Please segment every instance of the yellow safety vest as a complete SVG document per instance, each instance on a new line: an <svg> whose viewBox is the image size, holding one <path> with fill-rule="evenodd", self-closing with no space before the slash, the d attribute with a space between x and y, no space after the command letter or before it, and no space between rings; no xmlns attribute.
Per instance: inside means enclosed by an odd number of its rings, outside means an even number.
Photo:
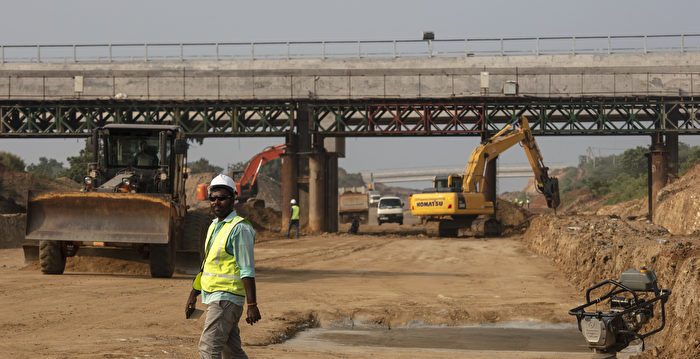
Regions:
<svg viewBox="0 0 700 359"><path fill-rule="evenodd" d="M293 205L292 208L292 214L291 219L294 220L299 220L299 206L295 205Z"/></svg>
<svg viewBox="0 0 700 359"><path fill-rule="evenodd" d="M240 277L240 269L237 264L234 256L226 252L225 248L227 240L232 230L238 223L243 222L250 223L240 216L235 216L231 222L225 222L210 245L210 239L216 225L213 222L209 227L206 238L205 260L203 263L202 269L193 282L193 289L208 292L224 291L245 297L245 290L242 279Z"/></svg>

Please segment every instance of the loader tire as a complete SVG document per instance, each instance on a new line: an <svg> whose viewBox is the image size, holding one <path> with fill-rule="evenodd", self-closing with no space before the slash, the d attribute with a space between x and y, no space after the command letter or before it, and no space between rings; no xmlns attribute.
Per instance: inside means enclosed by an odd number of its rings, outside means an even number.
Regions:
<svg viewBox="0 0 700 359"><path fill-rule="evenodd" d="M167 244L150 244L150 268L151 276L155 278L170 278L174 274L176 251L175 245L172 241Z"/></svg>
<svg viewBox="0 0 700 359"><path fill-rule="evenodd" d="M208 214L200 211L191 211L186 214L185 218L183 240L183 246L186 248L195 248L199 251L201 260L203 260L204 252L204 244L207 231L210 224L211 220Z"/></svg>
<svg viewBox="0 0 700 359"><path fill-rule="evenodd" d="M63 252L61 242L59 241L40 241L40 260L39 258L42 273L47 274L61 274L64 272L66 264L66 257Z"/></svg>

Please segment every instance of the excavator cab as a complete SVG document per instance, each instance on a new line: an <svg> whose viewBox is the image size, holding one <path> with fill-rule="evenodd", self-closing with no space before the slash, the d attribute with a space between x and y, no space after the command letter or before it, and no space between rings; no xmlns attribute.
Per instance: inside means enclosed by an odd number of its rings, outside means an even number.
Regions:
<svg viewBox="0 0 700 359"><path fill-rule="evenodd" d="M462 188L462 181L463 177L459 175L452 174L447 176L443 175L435 176L433 180L433 188L431 188L424 190L424 193L435 192L460 192Z"/></svg>

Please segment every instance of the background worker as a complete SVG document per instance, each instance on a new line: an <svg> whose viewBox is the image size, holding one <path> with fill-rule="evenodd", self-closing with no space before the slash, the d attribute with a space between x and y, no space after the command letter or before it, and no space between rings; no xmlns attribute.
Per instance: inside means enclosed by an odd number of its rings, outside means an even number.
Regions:
<svg viewBox="0 0 700 359"><path fill-rule="evenodd" d="M249 358L242 349L238 323L243 312L243 306L247 303L246 322L252 325L262 318L256 302L256 291L254 265L254 248L255 232L248 221L238 216L233 209L236 193L234 181L229 176L219 175L212 180L209 187L210 206L216 216L208 230L205 243L205 259L200 272L196 277L186 305L186 317L190 316L194 310L197 296L202 292L202 303L207 305L205 324L198 346L200 357L204 359L217 358Z"/></svg>
<svg viewBox="0 0 700 359"><path fill-rule="evenodd" d="M295 199L293 199L289 202L291 203L290 214L290 221L288 225L287 234L287 238L289 238L292 225L294 225L295 229L296 237L297 239L299 236L299 214L300 210Z"/></svg>

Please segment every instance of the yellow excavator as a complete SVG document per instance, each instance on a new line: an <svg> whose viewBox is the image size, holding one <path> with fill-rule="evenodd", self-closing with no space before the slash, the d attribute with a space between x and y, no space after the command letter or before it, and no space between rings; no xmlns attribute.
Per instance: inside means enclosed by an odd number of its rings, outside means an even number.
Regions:
<svg viewBox="0 0 700 359"><path fill-rule="evenodd" d="M453 175L434 179L434 188L427 192L411 195L409 199L411 213L425 221L439 221L438 232L441 237L455 237L462 231L471 229L475 233L487 235L499 235L502 227L495 218L495 203L486 199L484 173L487 163L517 143L522 143L535 176L537 190L544 195L549 208L556 209L560 203L558 179L549 177L548 168L544 165L542 157L531 131L527 118L523 116L519 120L507 125L500 131L480 144L472 153L463 176Z"/></svg>

